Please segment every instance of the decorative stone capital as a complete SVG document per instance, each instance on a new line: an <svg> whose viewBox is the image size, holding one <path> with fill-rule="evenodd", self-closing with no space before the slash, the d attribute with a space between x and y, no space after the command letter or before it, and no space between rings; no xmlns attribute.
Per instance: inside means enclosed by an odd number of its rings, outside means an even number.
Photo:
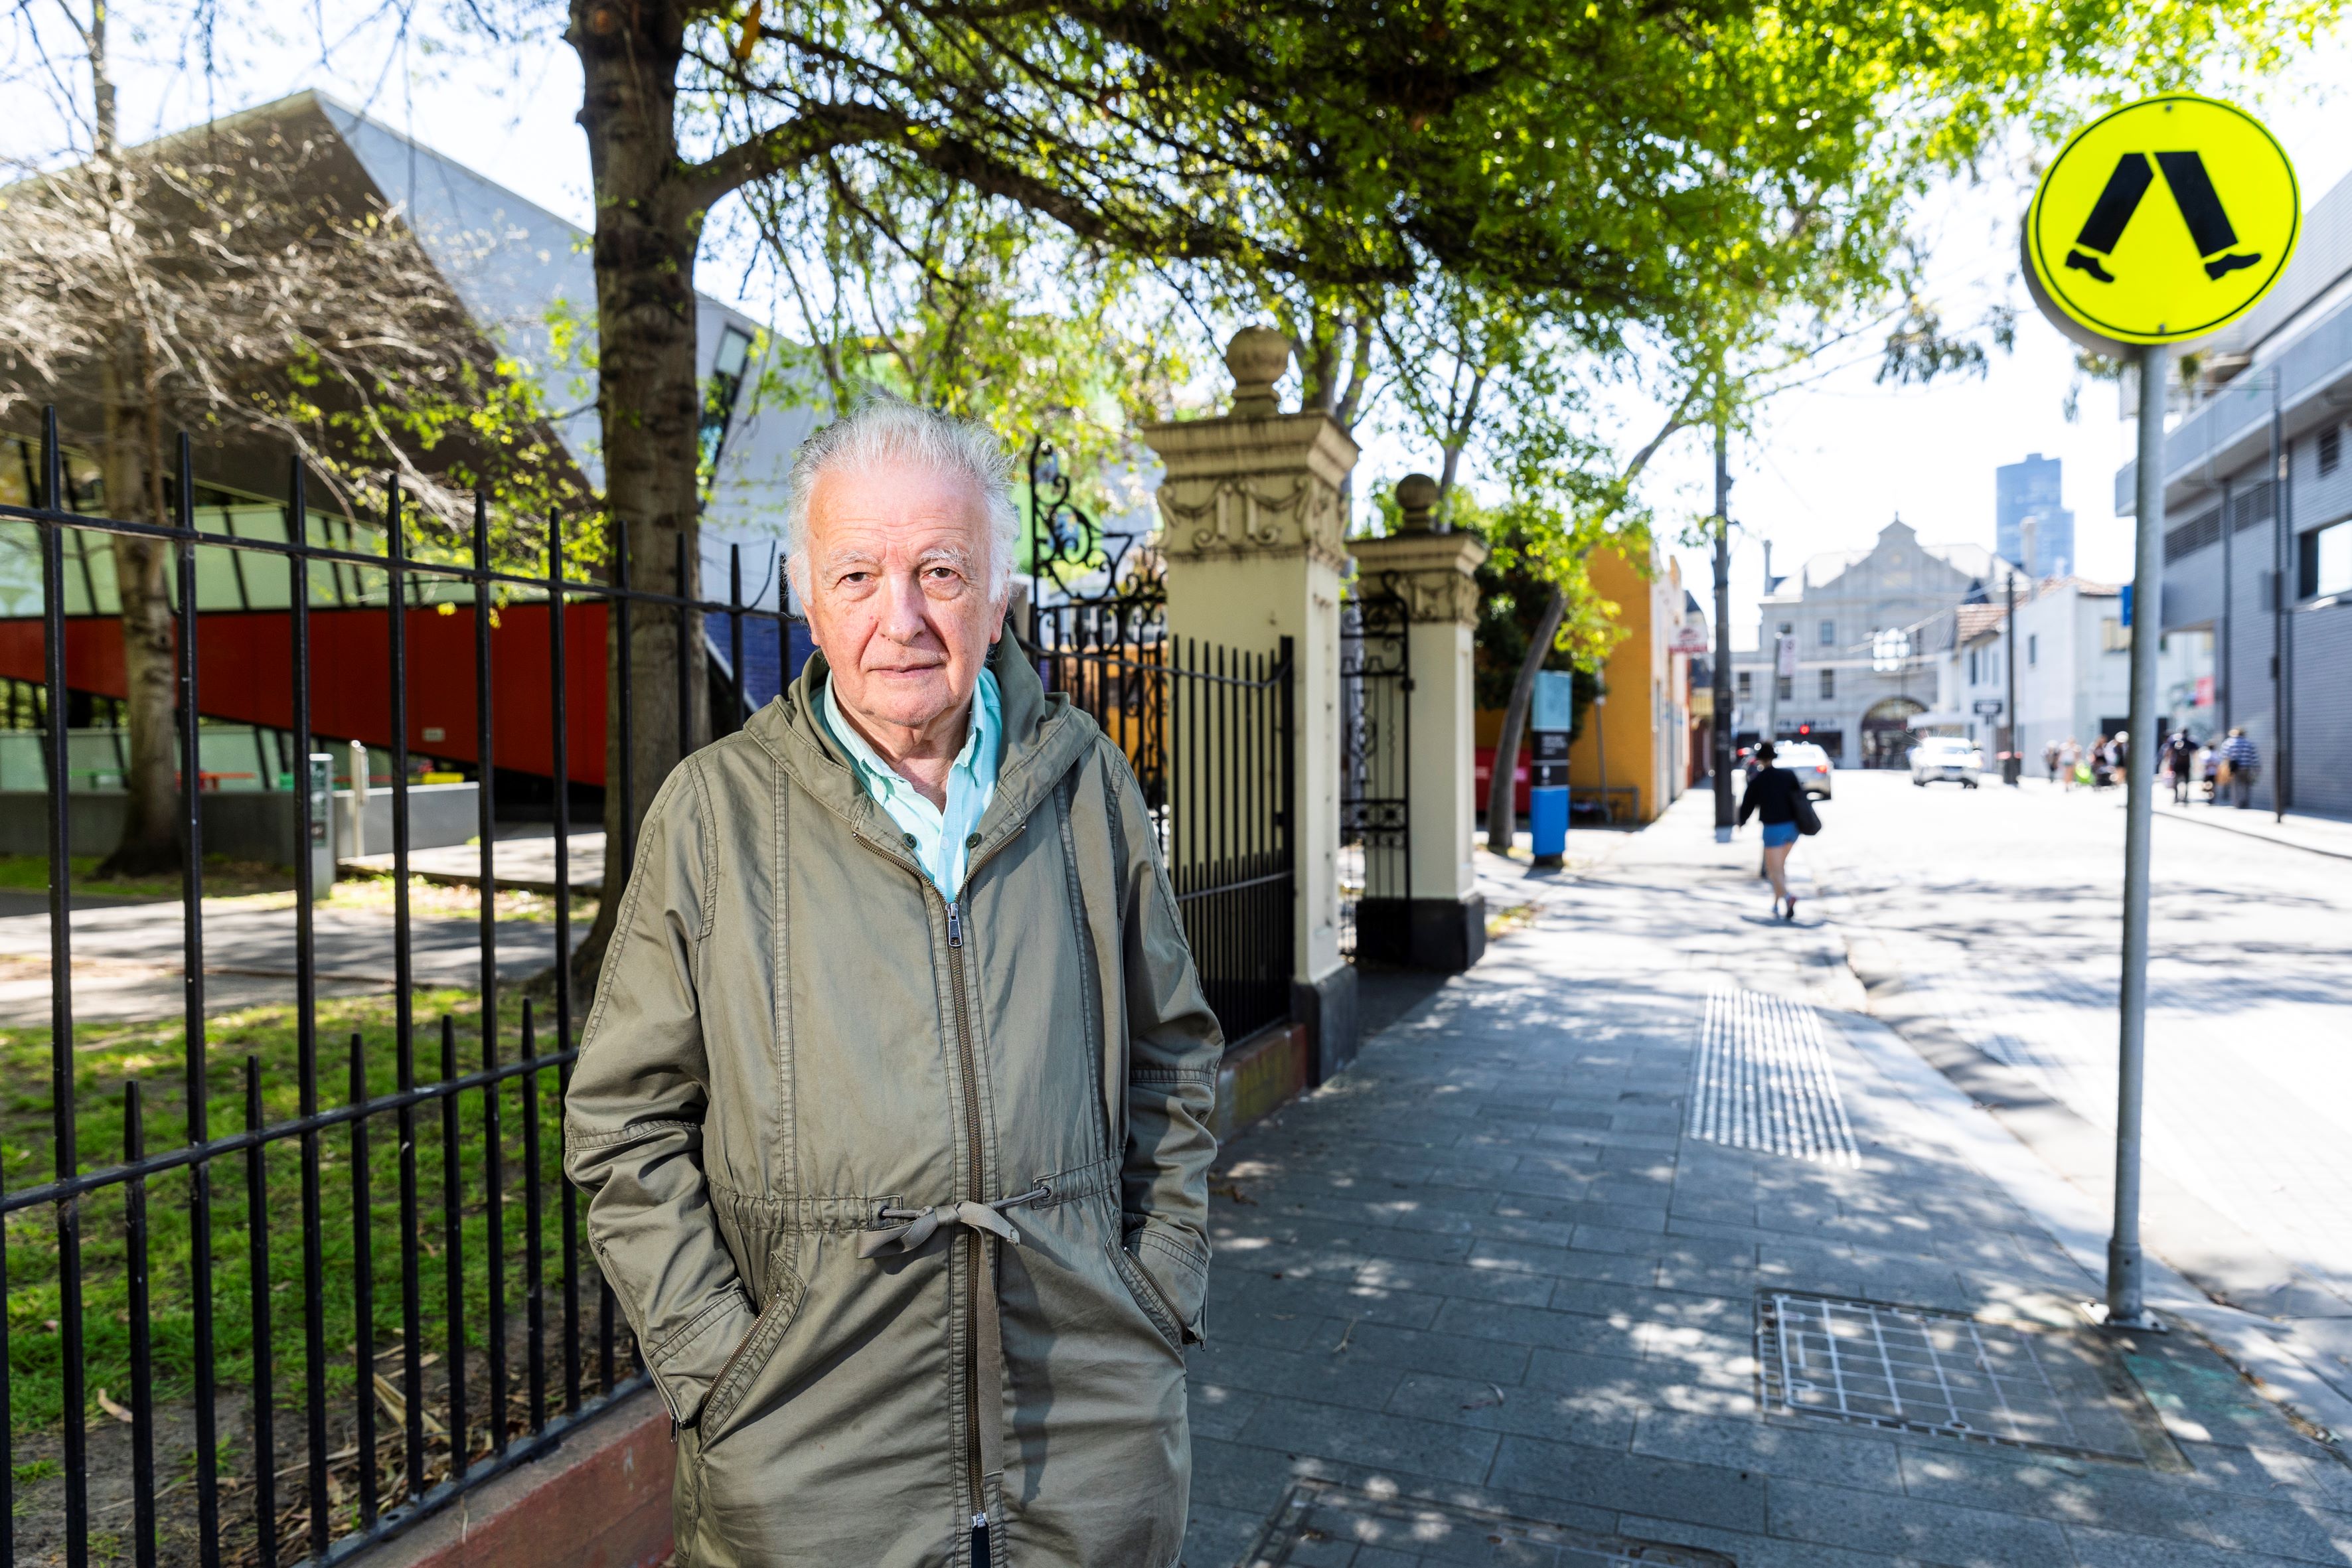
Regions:
<svg viewBox="0 0 2352 1568"><path fill-rule="evenodd" d="M1157 497L1162 524L1160 548L1170 560L1219 556L1307 554L1339 569L1346 566L1345 522L1339 488L1359 456L1357 446L1329 416L1314 413L1197 420L1152 426L1143 435L1166 468Z"/></svg>
<svg viewBox="0 0 2352 1568"><path fill-rule="evenodd" d="M1349 541L1349 548L1358 563L1359 584L1365 592L1391 592L1403 601L1409 620L1421 623L1454 622L1474 627L1477 622L1478 592L1474 574L1488 555L1487 546L1472 533L1421 531Z"/></svg>

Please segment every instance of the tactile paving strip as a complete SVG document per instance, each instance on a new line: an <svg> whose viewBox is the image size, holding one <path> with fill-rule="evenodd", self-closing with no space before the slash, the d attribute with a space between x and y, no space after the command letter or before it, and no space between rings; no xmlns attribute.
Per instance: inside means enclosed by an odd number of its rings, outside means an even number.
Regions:
<svg viewBox="0 0 2352 1568"><path fill-rule="evenodd" d="M1687 1128L1687 1135L1718 1143L1853 1169L1861 1163L1816 1010L1810 1005L1769 994L1726 986L1710 993L1704 1016Z"/></svg>
<svg viewBox="0 0 2352 1568"><path fill-rule="evenodd" d="M1768 1291L1759 1296L1758 1350L1766 1411L1973 1439L2004 1446L2136 1462L2147 1462L2126 1373L2084 1334L1983 1321L1963 1315L1866 1300Z"/></svg>
<svg viewBox="0 0 2352 1568"><path fill-rule="evenodd" d="M1494 1568L1737 1568L1733 1559L1716 1552L1578 1531L1553 1524L1436 1502L1375 1496L1327 1482L1303 1479L1295 1484L1269 1521L1257 1544L1243 1561L1244 1568L1343 1568L1359 1563L1386 1568L1454 1568L1490 1564Z"/></svg>

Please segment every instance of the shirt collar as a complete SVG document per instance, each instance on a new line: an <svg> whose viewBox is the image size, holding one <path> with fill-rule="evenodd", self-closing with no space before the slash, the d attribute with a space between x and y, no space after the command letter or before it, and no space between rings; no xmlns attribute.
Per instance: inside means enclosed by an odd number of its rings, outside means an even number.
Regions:
<svg viewBox="0 0 2352 1568"><path fill-rule="evenodd" d="M839 709L832 680L828 677L823 688L822 716L834 739L843 747L868 792L880 798L899 797L923 801L920 793L877 754ZM951 770L975 779L994 770L984 765L996 757L1001 726L1001 696L994 674L983 666L976 683L965 740Z"/></svg>

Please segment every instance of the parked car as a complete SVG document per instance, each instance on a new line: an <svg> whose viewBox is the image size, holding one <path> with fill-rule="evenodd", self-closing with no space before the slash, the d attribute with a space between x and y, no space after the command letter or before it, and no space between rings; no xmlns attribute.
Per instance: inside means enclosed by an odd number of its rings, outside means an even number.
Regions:
<svg viewBox="0 0 2352 1568"><path fill-rule="evenodd" d="M1832 764L1824 748L1812 742L1789 742L1776 745L1775 763L1797 774L1806 794L1812 798L1826 800L1832 797Z"/></svg>
<svg viewBox="0 0 2352 1568"><path fill-rule="evenodd" d="M1915 787L1925 787L1929 782L1945 781L1960 783L1965 789L1978 789L1985 763L1982 751L1974 743L1959 737L1928 737L1921 738L1909 753L1910 776Z"/></svg>

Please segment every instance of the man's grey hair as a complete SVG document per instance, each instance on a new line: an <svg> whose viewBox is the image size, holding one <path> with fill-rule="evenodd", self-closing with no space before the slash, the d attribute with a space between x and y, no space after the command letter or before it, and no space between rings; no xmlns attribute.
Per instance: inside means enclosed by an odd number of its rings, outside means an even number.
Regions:
<svg viewBox="0 0 2352 1568"><path fill-rule="evenodd" d="M994 434L982 424L882 393L864 397L849 413L811 434L799 447L789 477L782 545L796 584L804 595L808 589L807 535L809 505L819 477L898 463L969 479L980 494L987 521L987 593L1001 600L1007 591L1020 521L1010 491L1013 469L1011 458Z"/></svg>

